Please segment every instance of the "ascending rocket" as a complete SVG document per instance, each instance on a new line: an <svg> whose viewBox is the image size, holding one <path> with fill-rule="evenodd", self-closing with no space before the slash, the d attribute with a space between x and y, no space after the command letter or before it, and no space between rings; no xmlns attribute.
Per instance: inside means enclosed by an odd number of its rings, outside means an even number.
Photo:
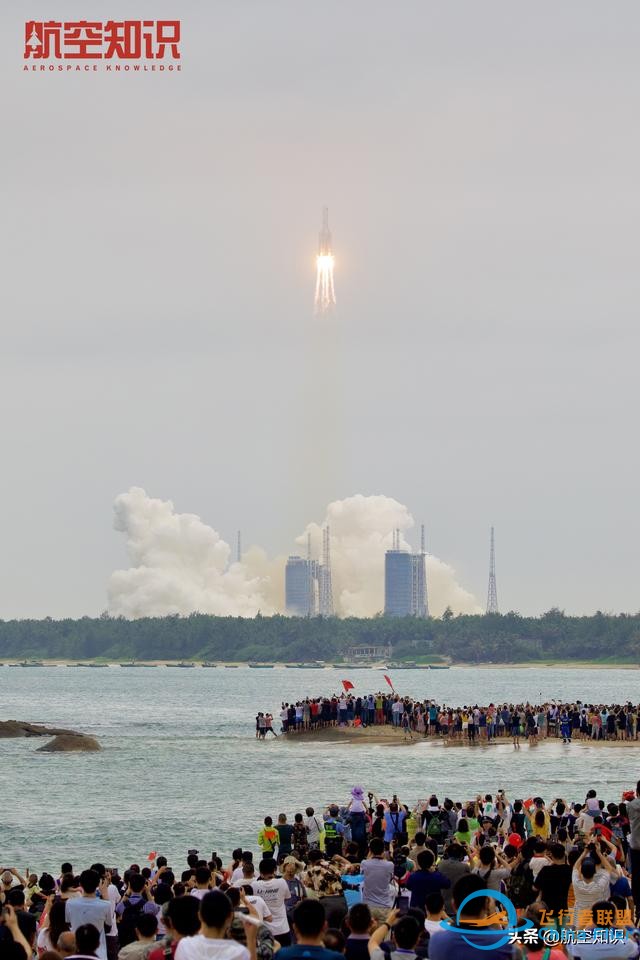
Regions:
<svg viewBox="0 0 640 960"><path fill-rule="evenodd" d="M314 304L316 314L326 314L332 311L336 303L334 287L334 258L332 250L332 240L328 222L328 207L323 207L321 230L319 234L319 247L316 262L316 283Z"/></svg>

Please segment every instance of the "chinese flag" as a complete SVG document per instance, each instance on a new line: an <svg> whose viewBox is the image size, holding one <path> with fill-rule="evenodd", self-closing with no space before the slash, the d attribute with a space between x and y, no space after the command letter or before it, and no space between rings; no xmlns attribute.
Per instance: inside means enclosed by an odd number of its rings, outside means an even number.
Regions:
<svg viewBox="0 0 640 960"><path fill-rule="evenodd" d="M349 690L354 689L354 685L351 681L347 680L343 680L342 683L346 694Z"/></svg>
<svg viewBox="0 0 640 960"><path fill-rule="evenodd" d="M384 678L393 691L393 688L394 690L392 682L389 676L385 674L384 677Z"/></svg>
<svg viewBox="0 0 640 960"><path fill-rule="evenodd" d="M148 854L147 858L149 862L153 862L158 854L154 851L152 851Z"/></svg>

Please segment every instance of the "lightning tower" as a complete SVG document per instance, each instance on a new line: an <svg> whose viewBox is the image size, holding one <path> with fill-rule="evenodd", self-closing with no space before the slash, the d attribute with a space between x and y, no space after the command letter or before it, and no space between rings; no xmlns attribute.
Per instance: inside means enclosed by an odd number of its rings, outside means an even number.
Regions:
<svg viewBox="0 0 640 960"><path fill-rule="evenodd" d="M319 612L321 616L333 616L334 612L330 555L330 528L328 526L323 529L323 539L322 562L319 569Z"/></svg>
<svg viewBox="0 0 640 960"><path fill-rule="evenodd" d="M487 605L486 614L499 613L498 606L496 581L495 562L495 547L494 528L492 525L490 533L490 564L488 588Z"/></svg>
<svg viewBox="0 0 640 960"><path fill-rule="evenodd" d="M316 283L314 304L316 315L328 314L332 311L336 303L334 285L334 258L332 250L332 240L328 222L328 207L323 207L322 226L319 236L318 254L316 260Z"/></svg>

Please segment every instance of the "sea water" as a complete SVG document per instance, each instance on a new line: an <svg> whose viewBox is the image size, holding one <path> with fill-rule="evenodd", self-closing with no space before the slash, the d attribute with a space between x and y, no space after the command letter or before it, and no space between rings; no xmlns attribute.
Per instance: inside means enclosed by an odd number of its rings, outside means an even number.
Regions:
<svg viewBox="0 0 640 960"><path fill-rule="evenodd" d="M79 868L97 860L123 869L133 862L143 862L151 850L165 853L174 864L183 864L187 848L227 856L235 845L254 849L264 815L293 814L312 804L318 812L329 802L345 803L354 784L410 804L433 793L462 801L503 787L511 799L538 793L547 799L581 800L592 785L606 800L616 800L640 778L640 744L624 747L550 741L516 751L508 739L496 746L446 747L441 743L421 742L413 746L361 743L325 743L293 738L255 741L255 715L259 709L277 715L282 701L339 692L342 679L351 679L358 694L385 688L382 672L372 670L328 669L150 669L47 667L27 669L0 667L0 717L68 727L97 737L103 749L98 753L38 753L44 739L0 740L0 866L56 870L66 858ZM397 692L456 705L489 702L562 699L604 702L640 702L640 675L636 670L534 667L506 669L456 667L446 671L405 670L391 673Z"/></svg>

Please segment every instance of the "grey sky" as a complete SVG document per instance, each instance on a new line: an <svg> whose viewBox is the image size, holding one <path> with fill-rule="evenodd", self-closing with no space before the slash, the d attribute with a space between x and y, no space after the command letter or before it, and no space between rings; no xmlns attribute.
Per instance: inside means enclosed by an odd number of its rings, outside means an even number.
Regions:
<svg viewBox="0 0 640 960"><path fill-rule="evenodd" d="M112 530L112 500L134 483L204 519L230 540L241 525L245 540L284 553L308 520L322 519L327 501L360 492L396 497L427 524L432 551L455 567L462 585L485 598L489 524L496 524L499 605L535 614L557 604L569 611L638 610L638 300L640 10L634 2L413 2L269 0L83 2L7 0L0 9L0 64L3 100L0 400L2 404L0 617L92 614L104 609L107 578L125 561L123 537ZM179 16L184 23L181 76L42 76L21 73L25 17L101 18ZM328 203L336 256L337 319L325 332L313 327L314 257L322 207Z"/></svg>

